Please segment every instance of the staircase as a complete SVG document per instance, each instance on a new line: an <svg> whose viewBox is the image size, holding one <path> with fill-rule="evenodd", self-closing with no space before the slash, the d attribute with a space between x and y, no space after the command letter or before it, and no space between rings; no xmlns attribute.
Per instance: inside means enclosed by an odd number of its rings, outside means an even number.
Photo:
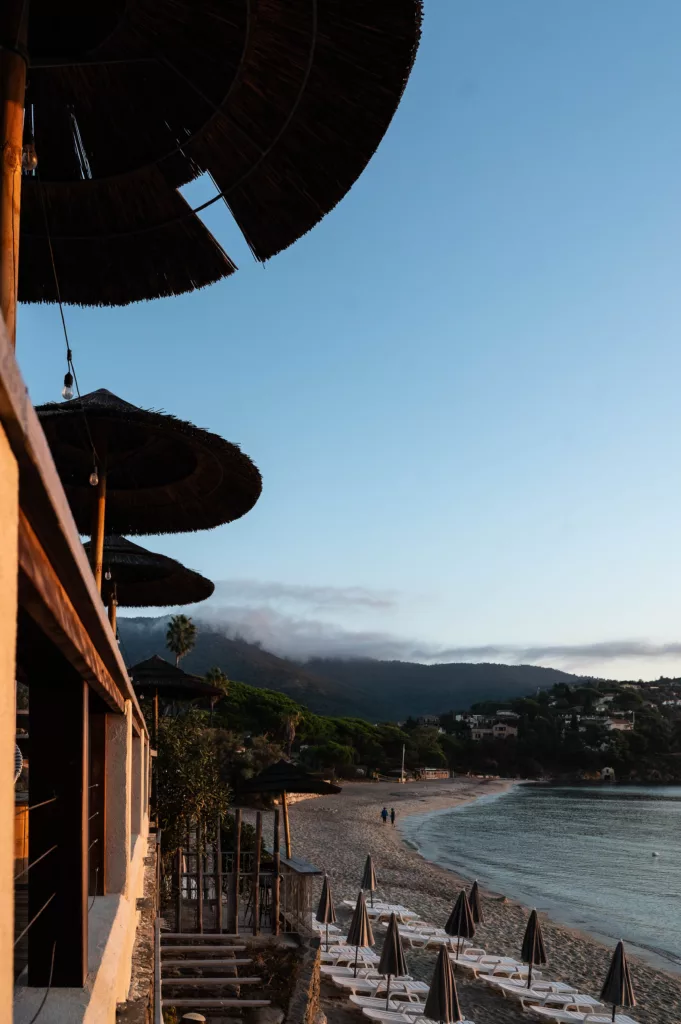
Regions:
<svg viewBox="0 0 681 1024"><path fill-rule="evenodd" d="M253 960L239 955L248 951L235 935L179 933L162 932L157 928L156 942L157 974L157 1005L164 1009L173 1006L181 1010L203 1011L208 1009L262 1007L270 1006L270 1000L242 998L241 991L243 987L262 984L263 978L247 974Z"/></svg>

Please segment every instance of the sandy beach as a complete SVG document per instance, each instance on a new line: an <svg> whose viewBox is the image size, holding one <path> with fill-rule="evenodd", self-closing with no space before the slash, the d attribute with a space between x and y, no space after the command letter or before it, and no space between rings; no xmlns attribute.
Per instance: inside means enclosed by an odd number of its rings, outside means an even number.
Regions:
<svg viewBox="0 0 681 1024"><path fill-rule="evenodd" d="M375 862L381 897L405 904L427 920L442 926L463 883L454 873L429 863L403 841L398 827L383 826L378 815L383 804L396 807L398 822L406 816L444 809L508 788L508 783L473 778L408 784L382 783L345 784L339 796L301 801L290 808L293 852L329 872L336 904L345 898L356 898L366 854L371 852ZM580 991L598 996L613 948L543 917L541 921L550 962L543 976L579 985ZM638 1005L631 1015L642 1024L670 1024L681 1021L681 976L655 969L632 955L630 959ZM498 894L483 893L484 924L479 927L474 940L492 953L518 955L528 914L527 908ZM462 1012L476 1024L518 1024L533 1019L483 984L460 979L459 990ZM363 1020L333 985L323 985L324 1008L331 1024ZM415 977L430 981L435 953L407 952L410 971Z"/></svg>

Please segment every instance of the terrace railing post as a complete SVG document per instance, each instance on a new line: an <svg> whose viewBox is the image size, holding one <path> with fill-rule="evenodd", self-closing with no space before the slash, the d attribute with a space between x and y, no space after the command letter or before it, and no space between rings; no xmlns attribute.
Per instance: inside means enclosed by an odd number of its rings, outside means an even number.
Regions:
<svg viewBox="0 0 681 1024"><path fill-rule="evenodd" d="M183 850L180 846L177 851L176 860L176 882L177 886L176 905L176 932L182 932L182 904L183 882Z"/></svg>
<svg viewBox="0 0 681 1024"><path fill-rule="evenodd" d="M203 933L203 928L204 924L203 919L204 886L204 859L203 826L201 822L197 822L196 827L197 877L197 929L199 933Z"/></svg>
<svg viewBox="0 0 681 1024"><path fill-rule="evenodd" d="M252 881L253 897L253 934L258 936L259 932L260 896L260 875L262 832L262 812L258 811L256 815L255 851L254 855Z"/></svg>
<svg viewBox="0 0 681 1024"><path fill-rule="evenodd" d="M216 913L216 925L218 933L222 933L223 929L223 911L222 900L223 878L222 852L221 841L221 816L218 814L216 826L216 845L215 850L216 862L215 869L216 875L215 882L217 902Z"/></svg>
<svg viewBox="0 0 681 1024"><path fill-rule="evenodd" d="M241 809L236 809L235 814L235 831L232 880L232 908L231 906L232 920L230 926L230 932L235 935L239 935L239 899L240 877L241 837L241 832L242 820Z"/></svg>
<svg viewBox="0 0 681 1024"><path fill-rule="evenodd" d="M57 651L50 667L46 664L44 677L30 678L31 694L30 719L31 750L29 784L29 863L34 862L51 847L56 848L32 868L29 875L28 984L45 988L51 980L52 986L82 988L87 975L88 857L88 835L88 767L89 755L88 732L88 688L85 682L70 678L54 679L60 668ZM43 804L55 796L55 804Z"/></svg>
<svg viewBox="0 0 681 1024"><path fill-rule="evenodd" d="M280 810L275 808L274 816L273 859L272 898L273 902L272 911L272 924L274 935L279 935L280 929L279 921L280 915L280 815Z"/></svg>

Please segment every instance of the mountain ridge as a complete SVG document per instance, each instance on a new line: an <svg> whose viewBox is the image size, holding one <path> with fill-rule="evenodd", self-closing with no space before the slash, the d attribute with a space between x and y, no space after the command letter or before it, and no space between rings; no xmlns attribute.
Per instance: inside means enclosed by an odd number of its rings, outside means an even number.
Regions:
<svg viewBox="0 0 681 1024"><path fill-rule="evenodd" d="M182 661L183 669L201 675L217 665L232 679L257 687L278 690L320 714L364 718L371 721L400 721L410 716L437 715L454 708L463 709L478 701L489 700L508 701L537 689L547 689L559 682L575 682L579 677L559 670L537 666L462 662L427 664L366 658L312 658L304 662L282 658L240 637L230 637L214 625L193 617L199 629L196 646ZM173 659L165 646L165 633L170 616L152 617L118 617L122 655L129 666L156 654Z"/></svg>

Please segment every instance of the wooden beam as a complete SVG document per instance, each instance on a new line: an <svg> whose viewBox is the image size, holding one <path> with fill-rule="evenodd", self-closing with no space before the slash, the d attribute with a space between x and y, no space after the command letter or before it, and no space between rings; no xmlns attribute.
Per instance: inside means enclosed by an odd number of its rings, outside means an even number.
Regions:
<svg viewBox="0 0 681 1024"><path fill-rule="evenodd" d="M88 868L88 688L59 657L57 651L41 672L31 671L29 679L31 697L30 726L32 745L29 780L29 860L31 864L50 849L50 853L32 867L29 876L29 922L33 921L28 932L28 986L46 987L51 977L53 987L83 988L88 971L87 954Z"/></svg>
<svg viewBox="0 0 681 1024"><path fill-rule="evenodd" d="M139 729L146 731L143 715L128 676L127 670L96 589L94 579L45 437L22 378L4 325L0 321L0 419L19 467L21 508L39 540L64 589L68 594L91 640L122 698L132 701L134 721Z"/></svg>
<svg viewBox="0 0 681 1024"><path fill-rule="evenodd" d="M259 935L260 899L260 871L261 857L262 835L262 812L257 810L256 818L255 847L253 865L252 887L253 899L253 935Z"/></svg>
<svg viewBox="0 0 681 1024"><path fill-rule="evenodd" d="M291 850L291 841L289 817L287 797L286 792L282 792L282 804L284 827L286 858L290 860L292 855Z"/></svg>
<svg viewBox="0 0 681 1024"><path fill-rule="evenodd" d="M277 807L274 812L273 860L273 876L272 883L273 887L272 902L272 928L275 936L279 935L280 929L279 920L280 914L280 811Z"/></svg>
<svg viewBox="0 0 681 1024"><path fill-rule="evenodd" d="M235 837L234 841L231 902L231 908L230 933L238 936L239 932L239 898L240 876L241 839L242 817L241 808L237 808L234 813L235 825Z"/></svg>
<svg viewBox="0 0 681 1024"><path fill-rule="evenodd" d="M20 207L23 139L23 122L26 80L26 58L21 52L26 42L28 4L23 0L3 0L0 13L0 92L0 317L4 321L12 346L16 341L16 315L19 269Z"/></svg>
<svg viewBox="0 0 681 1024"><path fill-rule="evenodd" d="M19 536L19 602L79 673L114 711L124 712L124 698L101 658L31 525L24 514L20 511Z"/></svg>

